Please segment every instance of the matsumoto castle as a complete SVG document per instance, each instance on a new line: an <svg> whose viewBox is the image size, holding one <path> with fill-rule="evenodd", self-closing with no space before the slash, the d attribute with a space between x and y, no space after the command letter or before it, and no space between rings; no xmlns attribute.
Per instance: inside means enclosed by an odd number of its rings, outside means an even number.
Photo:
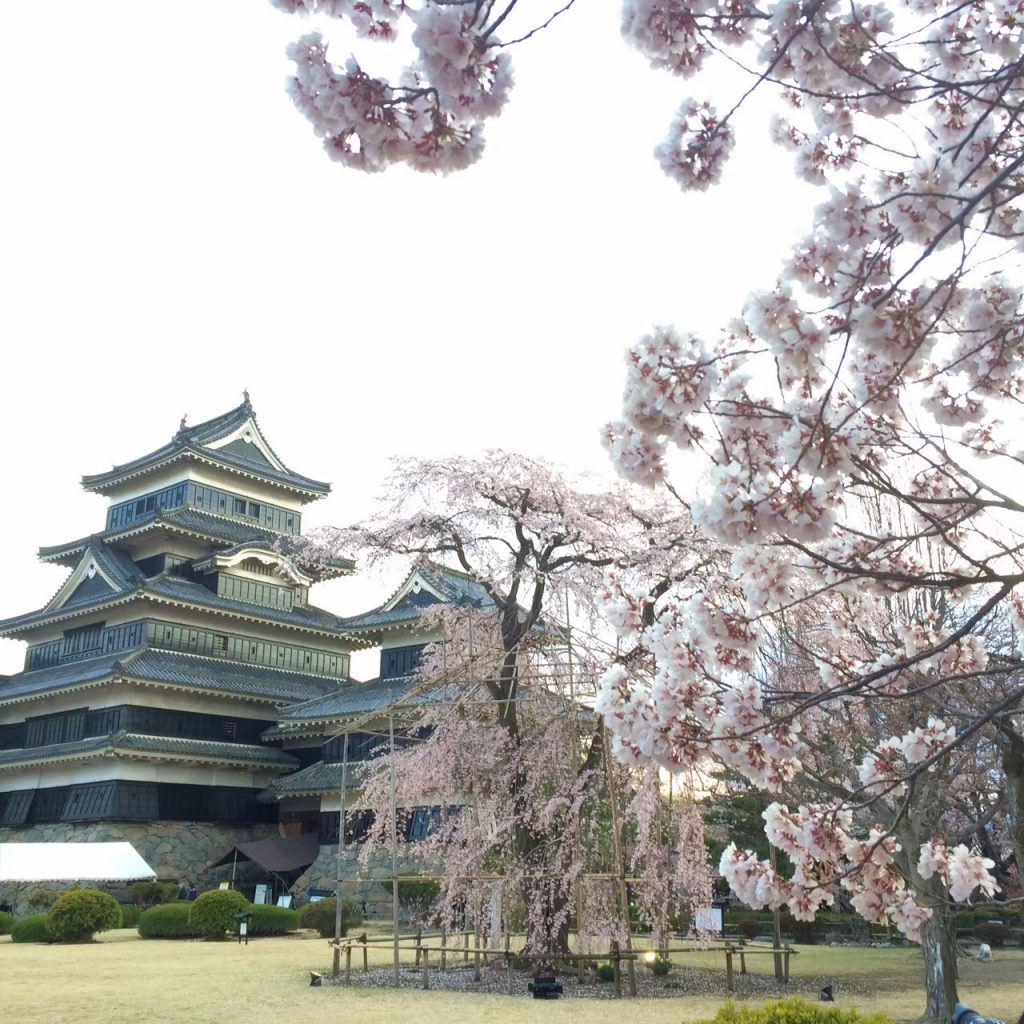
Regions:
<svg viewBox="0 0 1024 1024"><path fill-rule="evenodd" d="M348 732L348 753L342 752L344 723L363 722L399 694L428 637L416 629L419 612L432 602L481 602L483 588L459 573L427 565L414 570L385 604L363 615L343 619L310 603L311 586L319 580L354 572L350 559L299 569L285 556L290 538L300 536L303 507L328 494L331 486L290 470L264 439L247 396L241 406L196 426L182 426L168 443L147 455L82 480L83 487L110 499L105 522L96 534L40 549L39 559L66 567L70 576L46 606L0 623L0 635L27 642L24 671L0 680L0 841L130 841L161 878L208 886L219 876L215 867L239 845L274 838L279 859L300 891L336 878L342 763L370 756L376 743L373 732ZM348 677L352 650L381 647L381 676L369 683ZM429 827L430 807L408 814L406 838L414 841ZM357 801L348 803L346 839L357 839L362 824Z"/></svg>

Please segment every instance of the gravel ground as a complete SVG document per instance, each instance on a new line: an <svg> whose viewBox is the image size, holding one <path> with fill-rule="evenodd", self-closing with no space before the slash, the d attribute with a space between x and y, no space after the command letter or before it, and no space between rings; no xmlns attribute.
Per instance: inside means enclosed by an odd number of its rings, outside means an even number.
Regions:
<svg viewBox="0 0 1024 1024"><path fill-rule="evenodd" d="M638 996L644 998L659 998L703 995L727 997L724 974L675 965L666 977L655 977L647 968L639 967L636 972ZM434 990L508 995L507 969L503 963L491 964L481 970L481 982L474 981L472 966L459 963L442 972L431 966L428 985ZM742 976L737 970L735 977L735 993L739 998L748 995L808 995L816 997L823 986L834 980L823 977L793 977L788 985L777 984L772 976L748 974ZM592 977L581 981L561 973L557 978L562 984L565 998L615 998L613 983L601 983ZM392 968L376 968L364 973L353 965L352 987L369 988L390 988L393 983ZM400 988L422 988L422 969L405 967L400 971ZM523 997L533 998L526 987L533 976L528 971L515 970L512 992ZM337 980L327 973L322 978L323 985L344 984L344 973ZM623 976L623 992L628 992L625 970Z"/></svg>

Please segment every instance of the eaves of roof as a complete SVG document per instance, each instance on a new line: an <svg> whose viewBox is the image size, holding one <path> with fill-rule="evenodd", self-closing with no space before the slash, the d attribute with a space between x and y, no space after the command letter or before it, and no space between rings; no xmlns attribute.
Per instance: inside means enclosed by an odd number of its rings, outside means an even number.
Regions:
<svg viewBox="0 0 1024 1024"><path fill-rule="evenodd" d="M70 742L30 748L0 751L0 771L12 770L32 765L102 758L126 758L146 760L168 760L286 770L295 766L298 761L280 750L251 744L235 744L186 738L153 736L122 731Z"/></svg>
<svg viewBox="0 0 1024 1024"><path fill-rule="evenodd" d="M144 648L133 652L116 654L13 675L0 683L0 705L43 699L55 694L107 686L117 682L235 698L241 697L277 707L311 700L336 690L339 682L335 679L151 648Z"/></svg>
<svg viewBox="0 0 1024 1024"><path fill-rule="evenodd" d="M45 562L58 562L81 554L92 540L108 545L144 533L163 530L180 535L191 536L226 545L262 543L269 547L277 540L279 534L263 528L187 507L171 510L157 510L150 516L125 528L105 531L62 544L39 548L38 557Z"/></svg>
<svg viewBox="0 0 1024 1024"><path fill-rule="evenodd" d="M180 607L190 607L252 622L283 627L345 641L352 647L368 647L371 641L346 633L342 619L324 610L309 606L288 610L271 608L220 597L201 585L180 578L163 575L145 581L130 591L113 595L102 595L97 599L47 611L43 609L0 622L0 635L14 636L36 628L115 607L137 600Z"/></svg>
<svg viewBox="0 0 1024 1024"><path fill-rule="evenodd" d="M349 763L346 768L340 763L326 763L321 761L291 774L272 780L269 789L279 799L293 797L315 795L340 791L343 781L347 787L357 787L361 784L366 773L366 762Z"/></svg>
<svg viewBox="0 0 1024 1024"><path fill-rule="evenodd" d="M282 473L271 467L241 458L234 453L207 448L182 441L174 441L151 453L103 473L81 477L84 490L107 494L121 484L182 462L196 462L222 469L250 479L273 484L296 493L310 501L330 493L330 484L292 473Z"/></svg>
<svg viewBox="0 0 1024 1024"><path fill-rule="evenodd" d="M424 706L438 702L438 691L419 692L420 682L414 675L385 680L377 679L363 683L345 683L330 693L280 710L278 725L267 730L262 734L264 739L314 735L327 727L355 717L386 710L400 704L403 708Z"/></svg>

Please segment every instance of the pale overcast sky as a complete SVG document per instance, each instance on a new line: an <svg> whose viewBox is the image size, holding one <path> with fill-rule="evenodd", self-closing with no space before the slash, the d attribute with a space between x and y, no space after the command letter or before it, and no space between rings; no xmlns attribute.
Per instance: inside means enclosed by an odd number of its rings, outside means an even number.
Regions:
<svg viewBox="0 0 1024 1024"><path fill-rule="evenodd" d="M345 523L366 512L391 455L474 453L489 446L515 449L581 469L606 469L597 438L601 424L619 413L624 350L657 321L708 330L735 313L746 291L770 284L780 256L808 222L814 193L794 182L788 158L767 147L764 117L754 110L720 190L686 197L660 171L651 154L683 96L704 94L702 85L654 72L619 40L617 5L586 0L514 53L517 86L506 113L487 128L488 150L480 165L446 179L397 170L371 177L333 165L285 94L286 45L310 26L257 0L182 0L172 5L52 0L44 5L5 3L0 10L0 87L4 108L0 329L6 385L0 410L7 500L0 504L5 585L0 592L0 618L40 608L61 584L66 571L36 563L36 549L102 529L105 499L81 491L79 479L169 441L184 413L194 423L235 406L248 387L264 434L292 469L335 484L332 497L313 506L306 522ZM337 583L319 602L343 614L376 602L392 581ZM1 642L0 673L20 670L23 644ZM724 85L719 103L729 105L736 86ZM373 46L359 50L373 72Z"/></svg>

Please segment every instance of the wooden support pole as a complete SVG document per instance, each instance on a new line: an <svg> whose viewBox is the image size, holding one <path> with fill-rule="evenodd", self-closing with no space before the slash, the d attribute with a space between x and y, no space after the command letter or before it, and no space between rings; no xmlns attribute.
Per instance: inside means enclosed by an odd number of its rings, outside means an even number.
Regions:
<svg viewBox="0 0 1024 1024"><path fill-rule="evenodd" d="M393 980L395 987L400 987L399 911L399 890L397 864L398 858L397 817L397 789L395 769L395 750L394 717L392 713L389 717L390 791L389 795L390 811L391 841L393 949Z"/></svg>
<svg viewBox="0 0 1024 1024"><path fill-rule="evenodd" d="M332 968L332 974L336 979L340 974L340 946L336 940L333 945Z"/></svg>
<svg viewBox="0 0 1024 1024"><path fill-rule="evenodd" d="M474 933L474 982L481 982L481 964L480 941L480 935L478 931Z"/></svg>
<svg viewBox="0 0 1024 1024"><path fill-rule="evenodd" d="M352 949L351 945L347 945L345 949L345 981L346 985L351 985L351 967Z"/></svg>
<svg viewBox="0 0 1024 1024"><path fill-rule="evenodd" d="M469 957L469 930L463 932L464 946L464 954L463 959L464 963L468 963Z"/></svg>
<svg viewBox="0 0 1024 1024"><path fill-rule="evenodd" d="M368 972L368 944L367 933L363 932L359 939L362 945L363 970L364 974Z"/></svg>
<svg viewBox="0 0 1024 1024"><path fill-rule="evenodd" d="M746 956L743 944L741 944L739 948L740 966L740 975L747 975L746 960Z"/></svg>
<svg viewBox="0 0 1024 1024"><path fill-rule="evenodd" d="M788 985L790 974L790 955L791 951L789 946L787 944L784 949L784 983Z"/></svg>
<svg viewBox="0 0 1024 1024"><path fill-rule="evenodd" d="M514 993L513 976L513 963L511 955L506 952L508 996L512 996Z"/></svg>
<svg viewBox="0 0 1024 1024"><path fill-rule="evenodd" d="M422 981L422 988L426 991L429 987L428 966L429 949L425 947L422 947L422 968L423 972Z"/></svg>
<svg viewBox="0 0 1024 1024"><path fill-rule="evenodd" d="M726 961L726 972L727 990L731 995L735 990L733 968L733 949L731 944L727 944L725 953Z"/></svg>
<svg viewBox="0 0 1024 1024"><path fill-rule="evenodd" d="M618 877L618 890L621 918L626 937L626 951L632 953L625 861L622 848L617 789L614 769L610 757L611 740L609 732L606 727L603 734L604 748L604 757L613 843L613 851ZM631 956L627 962L630 996L635 997L637 993L634 961Z"/></svg>
<svg viewBox="0 0 1024 1024"><path fill-rule="evenodd" d="M617 941L613 940L611 944L610 957L613 969L613 977L614 989L616 998L622 998L622 990L621 967L619 945Z"/></svg>
<svg viewBox="0 0 1024 1024"><path fill-rule="evenodd" d="M447 936L447 926L442 922L441 929L441 943L440 964L440 968L443 972L446 968L447 952L446 948Z"/></svg>
<svg viewBox="0 0 1024 1024"><path fill-rule="evenodd" d="M416 952L415 961L415 966L419 966L421 953L422 939L422 927L417 927L415 935Z"/></svg>

